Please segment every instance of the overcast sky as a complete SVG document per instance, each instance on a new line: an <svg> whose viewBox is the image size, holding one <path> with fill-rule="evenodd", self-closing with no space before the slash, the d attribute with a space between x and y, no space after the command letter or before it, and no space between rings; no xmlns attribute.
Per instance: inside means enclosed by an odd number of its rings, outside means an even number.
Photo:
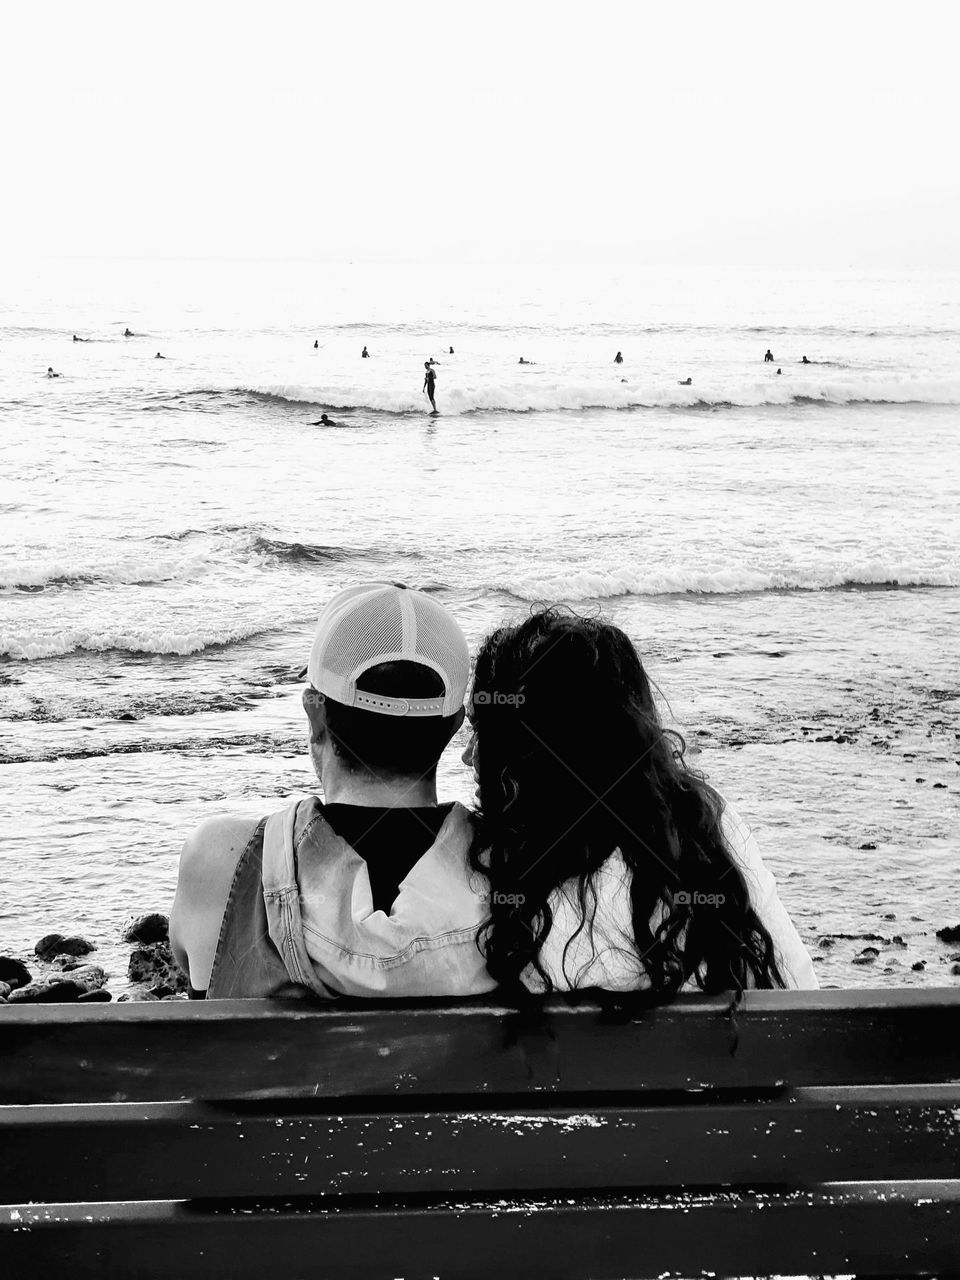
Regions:
<svg viewBox="0 0 960 1280"><path fill-rule="evenodd" d="M832 1L797 4L620 0L610 3L343 0L331 3L50 3L33 0L0 8L0 111L2 115L0 254L39 255L440 260L557 259L932 268L960 266L960 182L956 154L960 104L955 15L949 4Z"/></svg>

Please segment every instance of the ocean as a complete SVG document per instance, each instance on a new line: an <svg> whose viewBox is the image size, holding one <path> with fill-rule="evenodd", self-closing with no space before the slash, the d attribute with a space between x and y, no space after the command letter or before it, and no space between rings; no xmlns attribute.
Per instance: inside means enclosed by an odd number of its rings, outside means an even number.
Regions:
<svg viewBox="0 0 960 1280"><path fill-rule="evenodd" d="M0 951L26 955L44 932L80 932L97 942L115 992L125 985L121 922L139 911L169 910L182 838L205 815L232 810L260 816L312 787L298 679L320 606L347 582L386 579L429 590L453 610L474 646L489 629L545 601L605 614L632 635L660 691L665 718L685 734L692 762L748 818L826 985L951 984L955 953L934 931L960 921L960 447L960 276L561 266L50 262L9 272L0 306L0 768L6 813L0 859ZM454 743L441 768L441 795L469 802L473 788ZM438 416L422 392L425 359L436 359Z"/></svg>

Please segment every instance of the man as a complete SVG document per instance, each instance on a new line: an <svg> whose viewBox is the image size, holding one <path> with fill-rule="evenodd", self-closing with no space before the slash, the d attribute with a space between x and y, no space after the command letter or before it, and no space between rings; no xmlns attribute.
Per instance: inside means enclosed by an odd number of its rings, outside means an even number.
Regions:
<svg viewBox="0 0 960 1280"><path fill-rule="evenodd" d="M456 622L431 596L388 584L364 584L341 591L321 612L307 668L303 705L309 727L309 754L325 795L297 801L262 820L234 815L208 819L185 841L169 930L175 957L190 978L191 994L211 998L306 995L403 997L477 994L494 988L477 945L477 930L488 914L486 891L467 861L473 833L469 812L458 804L437 804L436 775L438 760L463 721L469 659L467 644Z"/></svg>
<svg viewBox="0 0 960 1280"><path fill-rule="evenodd" d="M426 371L422 390L427 394L432 406L432 414L438 414L435 399L435 394L436 374L433 366L434 362L431 360L426 362L424 367Z"/></svg>

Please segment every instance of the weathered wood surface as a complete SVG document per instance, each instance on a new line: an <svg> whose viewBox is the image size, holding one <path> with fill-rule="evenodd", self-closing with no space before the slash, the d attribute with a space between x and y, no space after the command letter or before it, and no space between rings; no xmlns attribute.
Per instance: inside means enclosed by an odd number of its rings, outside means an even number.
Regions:
<svg viewBox="0 0 960 1280"><path fill-rule="evenodd" d="M601 1018L597 1007L553 1001L535 1023L486 1000L452 1005L436 1002L321 1006L257 1001L4 1007L0 1012L0 1103L204 1099L395 1097L399 1095L565 1093L653 1090L960 1081L960 990L911 990L748 993L734 1012L728 998L686 996L669 1006L616 1024Z"/></svg>
<svg viewBox="0 0 960 1280"><path fill-rule="evenodd" d="M442 1277L446 1280L522 1280L545 1274L556 1280L619 1280L626 1275L638 1280L671 1272L694 1276L705 1269L719 1276L851 1273L885 1275L956 1272L960 1263L960 1188L953 1182L844 1184L782 1194L723 1192L710 1195L591 1197L572 1203L565 1198L388 1203L373 1211L303 1204L289 1210L279 1201L214 1208L166 1203L18 1207L0 1210L0 1255L10 1276L41 1275L56 1267L74 1278L112 1276L189 1280L221 1276L255 1280L282 1275L290 1280Z"/></svg>
<svg viewBox="0 0 960 1280"><path fill-rule="evenodd" d="M762 1102L673 1095L651 1104L561 1108L555 1099L539 1110L523 1097L516 1109L502 1098L492 1110L322 1112L302 1107L230 1109L201 1104L112 1104L0 1108L0 1202L239 1197L426 1193L544 1192L574 1188L584 1192L616 1188L786 1184L796 1187L825 1182L885 1179L960 1179L960 1085L801 1090Z"/></svg>

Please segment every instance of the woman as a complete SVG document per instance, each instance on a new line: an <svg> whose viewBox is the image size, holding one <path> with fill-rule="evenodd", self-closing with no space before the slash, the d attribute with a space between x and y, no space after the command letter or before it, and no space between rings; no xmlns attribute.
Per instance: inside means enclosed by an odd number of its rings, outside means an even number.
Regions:
<svg viewBox="0 0 960 1280"><path fill-rule="evenodd" d="M620 629L601 620L547 608L486 638L477 657L470 713L474 734L464 760L473 764L478 784L478 827L471 864L490 878L490 919L477 938L492 978L515 994L584 988L642 992L649 1002L666 1002L686 986L710 993L752 987L817 987L812 963L780 900L748 829L708 784L685 764L683 738L661 725L647 676L632 643Z"/></svg>

